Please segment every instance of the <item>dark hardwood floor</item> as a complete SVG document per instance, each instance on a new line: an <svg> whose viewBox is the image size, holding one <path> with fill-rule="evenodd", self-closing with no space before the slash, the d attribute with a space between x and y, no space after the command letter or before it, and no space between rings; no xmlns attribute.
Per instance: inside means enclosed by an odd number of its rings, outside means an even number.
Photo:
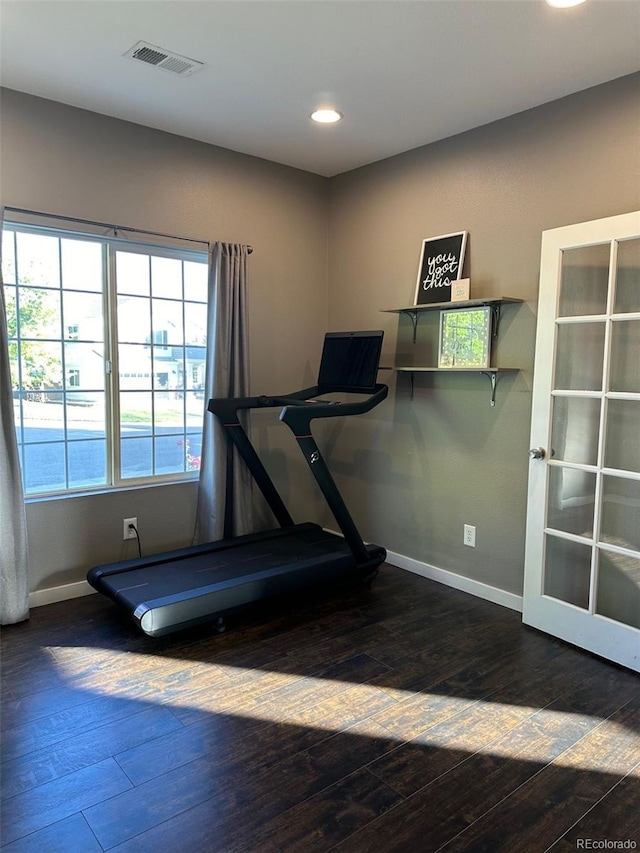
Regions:
<svg viewBox="0 0 640 853"><path fill-rule="evenodd" d="M640 677L521 625L519 614L385 565L373 585L321 600L288 600L244 614L222 635L207 626L156 640L137 634L110 602L97 595L34 609L30 622L2 629L2 853L110 850L119 853L251 853L285 851L361 853L372 851L510 851L563 853L586 848L583 840L640 842Z"/></svg>

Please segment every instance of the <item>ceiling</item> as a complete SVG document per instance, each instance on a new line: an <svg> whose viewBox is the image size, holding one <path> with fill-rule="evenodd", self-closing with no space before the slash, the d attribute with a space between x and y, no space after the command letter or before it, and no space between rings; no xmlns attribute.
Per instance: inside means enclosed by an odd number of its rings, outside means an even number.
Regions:
<svg viewBox="0 0 640 853"><path fill-rule="evenodd" d="M2 86L282 163L328 177L461 132L624 75L640 70L640 3L636 0L590 0L574 9L552 9L542 0L104 0L0 0L0 81ZM123 56L139 39L204 63L202 69L187 78ZM315 107L331 105L345 114L338 125L315 125L308 116Z"/></svg>

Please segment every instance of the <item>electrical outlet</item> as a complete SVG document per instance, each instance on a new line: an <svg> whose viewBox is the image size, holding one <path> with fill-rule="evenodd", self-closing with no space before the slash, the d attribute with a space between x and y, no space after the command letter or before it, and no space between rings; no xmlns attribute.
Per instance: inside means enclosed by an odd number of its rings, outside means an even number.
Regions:
<svg viewBox="0 0 640 853"><path fill-rule="evenodd" d="M464 545L475 548L476 544L476 527L471 525L465 524L464 526L463 541Z"/></svg>
<svg viewBox="0 0 640 853"><path fill-rule="evenodd" d="M136 531L132 528L137 528L138 524L136 516L131 518L127 518L123 520L123 540L136 539ZM130 527L131 524L134 527Z"/></svg>

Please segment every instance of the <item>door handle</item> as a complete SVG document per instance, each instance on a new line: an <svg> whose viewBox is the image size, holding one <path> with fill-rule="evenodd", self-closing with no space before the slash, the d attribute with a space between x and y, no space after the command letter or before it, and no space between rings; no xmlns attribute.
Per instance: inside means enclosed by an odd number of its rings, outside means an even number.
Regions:
<svg viewBox="0 0 640 853"><path fill-rule="evenodd" d="M531 459L536 460L544 459L546 455L545 449L540 447L536 447L529 450L529 455Z"/></svg>

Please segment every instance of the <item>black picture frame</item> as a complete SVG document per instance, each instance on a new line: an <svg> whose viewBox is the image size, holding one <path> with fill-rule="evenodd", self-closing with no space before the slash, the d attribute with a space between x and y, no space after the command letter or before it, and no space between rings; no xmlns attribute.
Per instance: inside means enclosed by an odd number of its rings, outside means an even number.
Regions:
<svg viewBox="0 0 640 853"><path fill-rule="evenodd" d="M417 280L414 304L421 305L451 301L451 282L462 278L462 274L468 231L462 231L423 240Z"/></svg>

